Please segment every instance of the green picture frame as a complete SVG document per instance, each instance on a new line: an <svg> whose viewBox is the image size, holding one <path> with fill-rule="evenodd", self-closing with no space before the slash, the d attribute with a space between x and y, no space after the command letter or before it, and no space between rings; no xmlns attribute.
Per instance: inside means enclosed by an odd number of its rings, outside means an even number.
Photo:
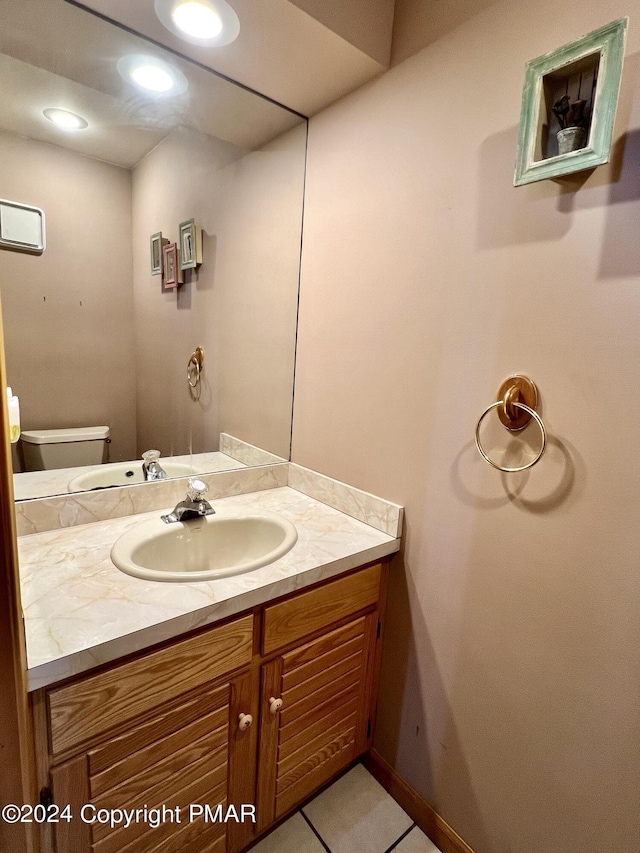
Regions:
<svg viewBox="0 0 640 853"><path fill-rule="evenodd" d="M571 43L527 63L523 90L514 186L566 175L601 165L609 161L615 115L621 79L628 17L608 24ZM584 132L574 144L576 148L563 153L558 147L568 143L558 143L555 131L573 127L583 127Z"/></svg>
<svg viewBox="0 0 640 853"><path fill-rule="evenodd" d="M200 227L196 225L195 219L192 218L179 224L179 237L180 269L183 270L195 269L202 264L202 231Z"/></svg>
<svg viewBox="0 0 640 853"><path fill-rule="evenodd" d="M150 257L151 275L163 275L163 247L169 243L168 238L163 237L162 232L156 232L150 236Z"/></svg>

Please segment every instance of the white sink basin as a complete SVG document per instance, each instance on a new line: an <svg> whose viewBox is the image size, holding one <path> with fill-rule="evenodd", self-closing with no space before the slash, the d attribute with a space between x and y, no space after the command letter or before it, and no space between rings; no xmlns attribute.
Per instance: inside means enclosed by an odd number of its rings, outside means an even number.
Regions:
<svg viewBox="0 0 640 853"><path fill-rule="evenodd" d="M145 482L142 469L142 461L101 465L74 478L68 483L68 490L71 492L141 483ZM187 464L160 459L161 466L169 478L190 476L196 473L195 469Z"/></svg>
<svg viewBox="0 0 640 853"><path fill-rule="evenodd" d="M206 581L245 573L276 561L290 550L297 540L297 531L291 523L277 514L264 510L246 510L218 509L215 514L183 522L165 523L159 516L135 526L123 534L113 545L110 558L119 570L135 577L147 580L179 582Z"/></svg>

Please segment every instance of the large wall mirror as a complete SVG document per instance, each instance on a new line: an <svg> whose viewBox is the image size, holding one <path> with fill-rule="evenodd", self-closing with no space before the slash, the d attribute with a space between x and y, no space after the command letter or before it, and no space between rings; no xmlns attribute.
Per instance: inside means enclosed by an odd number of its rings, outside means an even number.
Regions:
<svg viewBox="0 0 640 853"><path fill-rule="evenodd" d="M44 470L34 470L23 440L14 446L15 497L22 499L141 481L141 454L154 448L171 476L289 459L307 119L65 0L4 0L0 32L0 198L43 209L46 219L46 250L40 254L0 248L0 281L9 385L20 400L22 430L31 434L37 457L49 458ZM180 224L192 219L202 235L201 264L183 271L179 287L154 269L149 239L155 234L180 247ZM48 453L52 430L63 430L72 443L87 435L77 430L108 426L109 440L97 466ZM82 128L59 126L49 110L64 110L81 118ZM197 388L189 387L187 366L198 346L205 353L202 369L188 371ZM137 68L154 65L168 76L150 83Z"/></svg>

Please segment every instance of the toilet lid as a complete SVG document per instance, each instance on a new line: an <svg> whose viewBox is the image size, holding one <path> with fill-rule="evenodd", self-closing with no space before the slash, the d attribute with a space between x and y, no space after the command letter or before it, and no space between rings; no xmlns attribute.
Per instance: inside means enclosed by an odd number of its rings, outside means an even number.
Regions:
<svg viewBox="0 0 640 853"><path fill-rule="evenodd" d="M109 426L98 426L94 427L84 427L78 428L56 429L22 431L21 436L22 440L32 444L46 444L72 442L99 440L103 440L109 437Z"/></svg>

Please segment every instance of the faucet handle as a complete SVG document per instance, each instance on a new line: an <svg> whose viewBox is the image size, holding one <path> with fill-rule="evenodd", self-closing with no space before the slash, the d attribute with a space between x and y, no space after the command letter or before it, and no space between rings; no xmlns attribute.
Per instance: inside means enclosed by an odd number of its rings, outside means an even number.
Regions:
<svg viewBox="0 0 640 853"><path fill-rule="evenodd" d="M160 455L160 451L154 449L150 449L142 454L143 462L142 469L145 481L152 481L163 480L167 478L167 474L161 466L159 461Z"/></svg>
<svg viewBox="0 0 640 853"><path fill-rule="evenodd" d="M209 487L203 480L193 477L195 478L189 478L188 482L189 488L187 493L187 497L194 502L200 501L204 495L209 491Z"/></svg>

